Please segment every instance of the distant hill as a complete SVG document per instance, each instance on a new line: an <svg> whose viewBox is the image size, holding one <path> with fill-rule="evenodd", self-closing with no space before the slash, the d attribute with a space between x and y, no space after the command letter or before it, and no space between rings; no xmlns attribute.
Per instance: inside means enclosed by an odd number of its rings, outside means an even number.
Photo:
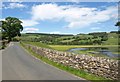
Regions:
<svg viewBox="0 0 120 82"><path fill-rule="evenodd" d="M43 33L27 33L25 34L36 35L43 35L56 36L74 36L71 34L55 34Z"/></svg>
<svg viewBox="0 0 120 82"><path fill-rule="evenodd" d="M101 45L99 44L112 45L117 45L118 43L118 35L119 35L118 31L112 31L108 33L106 32L97 32L85 34L80 34L74 35L70 34L66 35L68 34L54 34L38 33L30 33L22 34L21 39L23 41L39 42L40 42L52 45L52 44L55 45L94 45L98 44Z"/></svg>

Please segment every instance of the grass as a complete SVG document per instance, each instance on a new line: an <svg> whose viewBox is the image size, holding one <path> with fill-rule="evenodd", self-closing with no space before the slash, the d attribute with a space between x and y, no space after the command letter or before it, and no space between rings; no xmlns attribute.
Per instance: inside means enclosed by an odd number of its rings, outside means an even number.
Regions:
<svg viewBox="0 0 120 82"><path fill-rule="evenodd" d="M112 48L110 49L112 52L113 48L118 49L118 45L49 45L50 47L56 50L61 51L66 51L73 48L85 48L90 47L88 48L92 47L90 48L95 47L103 47ZM95 54L90 53L89 49L88 51L82 51L76 50L78 51L73 51L80 54L86 54L92 56L105 57L109 58L109 57L102 54L97 55ZM117 49L114 53L113 51L113 54L120 54L120 51L119 53ZM116 57L118 58L110 58L116 60L120 60L120 58ZM96 51L92 51L90 52L94 52Z"/></svg>
<svg viewBox="0 0 120 82"><path fill-rule="evenodd" d="M73 51L79 54L79 55L82 54L80 55L85 54L90 56L99 57L108 57L108 56L101 54L98 53L100 52L86 50L87 51L82 50L84 51L76 50L78 51ZM96 54L91 54L94 53Z"/></svg>
<svg viewBox="0 0 120 82"><path fill-rule="evenodd" d="M119 45L49 45L50 47L56 50L62 51L66 51L72 48L78 48L91 47L117 47Z"/></svg>
<svg viewBox="0 0 120 82"><path fill-rule="evenodd" d="M97 76L93 74L88 73L82 70L77 70L79 69L72 68L68 66L66 66L62 64L57 63L52 61L47 58L37 54L30 49L26 48L23 44L25 43L21 43L22 46L32 54L30 55L32 55L47 63L56 67L63 70L73 74L82 78L83 78L87 80L91 80L93 82L98 82L96 81L100 80L100 82L107 82L105 81L110 82L111 80L101 77Z"/></svg>
<svg viewBox="0 0 120 82"><path fill-rule="evenodd" d="M63 40L60 42L71 42L76 39L71 39L69 40Z"/></svg>
<svg viewBox="0 0 120 82"><path fill-rule="evenodd" d="M72 48L76 48L87 47L112 47L110 46L115 47L118 45L103 45L105 46L99 45L47 45L40 42L25 42L23 43L34 45L40 47L49 48L50 49L54 49L60 51L66 51ZM109 57L104 55L100 54L102 55L98 55L94 54L88 52L90 51L78 51L80 50L74 52L81 54L86 54L92 56L96 56L100 57L98 56L103 57ZM113 52L116 53L118 52ZM117 59L119 58L114 58ZM93 52L95 52L94 50Z"/></svg>
<svg viewBox="0 0 120 82"><path fill-rule="evenodd" d="M119 35L115 33L109 33L108 36L108 40L103 43L106 45L112 45L110 44L114 45L112 44L117 45L118 45L118 43Z"/></svg>

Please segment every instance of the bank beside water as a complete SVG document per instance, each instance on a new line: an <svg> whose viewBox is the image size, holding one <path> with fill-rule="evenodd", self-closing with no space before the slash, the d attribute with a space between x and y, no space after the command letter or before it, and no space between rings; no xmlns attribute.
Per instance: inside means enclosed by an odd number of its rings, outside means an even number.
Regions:
<svg viewBox="0 0 120 82"><path fill-rule="evenodd" d="M56 50L61 51L65 51L72 52L78 54L83 54L93 56L103 57L107 57L115 59L119 59L120 55L120 53L118 45L49 45L50 47Z"/></svg>
<svg viewBox="0 0 120 82"><path fill-rule="evenodd" d="M104 47L102 48L107 47L118 47L118 45L48 45L52 48L60 51L66 51L72 48L82 48L95 47Z"/></svg>
<svg viewBox="0 0 120 82"><path fill-rule="evenodd" d="M116 47L112 47L113 49L111 51L109 48L105 47L104 48L102 47L86 47L88 48L84 47L86 48L73 48L68 50L68 52L71 52L79 54L82 52L87 52L85 54L89 53L90 54L95 54L97 56L104 56L102 55L112 58L117 58L118 56L119 55L120 55L118 52L117 54L118 49L116 48L117 50L114 51L114 49Z"/></svg>

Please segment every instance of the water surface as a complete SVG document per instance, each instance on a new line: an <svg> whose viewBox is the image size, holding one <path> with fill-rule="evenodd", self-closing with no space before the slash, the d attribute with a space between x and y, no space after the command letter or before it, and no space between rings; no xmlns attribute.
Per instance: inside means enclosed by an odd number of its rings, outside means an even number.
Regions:
<svg viewBox="0 0 120 82"><path fill-rule="evenodd" d="M90 53L94 54L99 55L101 54L109 57L115 58L119 56L120 56L120 54L118 54L118 48L116 47L108 47L110 48L104 47L89 47L85 48L74 48L67 50L70 52L78 53L75 51L93 51ZM94 51L95 51L95 52L94 53Z"/></svg>

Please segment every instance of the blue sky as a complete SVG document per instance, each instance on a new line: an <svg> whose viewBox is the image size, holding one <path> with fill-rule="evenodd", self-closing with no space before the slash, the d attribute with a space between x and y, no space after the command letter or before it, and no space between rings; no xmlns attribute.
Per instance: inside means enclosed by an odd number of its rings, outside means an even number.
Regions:
<svg viewBox="0 0 120 82"><path fill-rule="evenodd" d="M76 2L78 3L72 2L58 2L54 3L48 2L44 3L46 2L3 2L2 7L2 19L3 19L9 16L18 18L23 22L22 24L24 27L23 33L30 32L34 32L39 33L37 32L44 33L50 33L69 34L75 34L82 33L99 32L104 32L117 31L118 29L118 28L114 26L117 21L118 12L117 7L117 3L115 2Z"/></svg>

